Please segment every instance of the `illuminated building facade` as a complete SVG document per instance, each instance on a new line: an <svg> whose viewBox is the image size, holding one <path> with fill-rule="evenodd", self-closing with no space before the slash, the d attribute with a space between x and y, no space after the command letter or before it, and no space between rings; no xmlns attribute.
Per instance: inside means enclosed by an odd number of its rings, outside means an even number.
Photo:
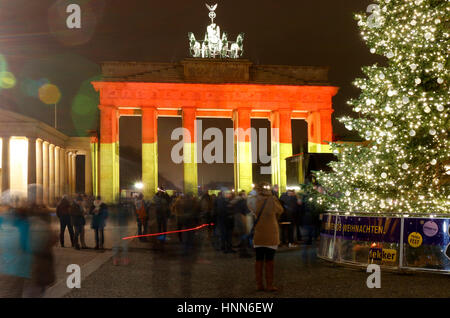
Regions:
<svg viewBox="0 0 450 318"><path fill-rule="evenodd" d="M328 84L328 67L283 66L277 65L254 65L249 60L190 58L177 63L121 62L107 62L102 65L103 80L91 83L100 94L100 134L99 145L94 143L91 149L99 149L98 174L100 196L106 201L116 200L119 193L119 120L120 116L142 116L142 174L143 192L146 197L152 196L158 188L157 117L181 117L183 127L190 133L184 139L184 191L197 193L198 188L196 155L197 151L197 141L195 135L197 118L213 117L233 119L235 129L241 128L245 131L250 128L252 118L262 118L270 120L271 128L272 183L279 185L281 192L286 190L286 165L285 158L292 156L292 138L291 119L302 119L308 122L308 151L312 153L330 152L327 142L332 142L332 98L339 89ZM252 187L252 169L251 136L247 134L236 134L234 138L235 189L250 191Z"/></svg>
<svg viewBox="0 0 450 318"><path fill-rule="evenodd" d="M69 137L55 129L37 120L6 110L0 110L0 156L1 192L9 191L13 194L23 198L36 197L36 201L50 206L55 205L56 201L64 195L73 195L82 192L89 194L93 194L91 151L91 145L90 138L78 137ZM77 157L84 156L84 182L83 189L76 189L77 171Z"/></svg>

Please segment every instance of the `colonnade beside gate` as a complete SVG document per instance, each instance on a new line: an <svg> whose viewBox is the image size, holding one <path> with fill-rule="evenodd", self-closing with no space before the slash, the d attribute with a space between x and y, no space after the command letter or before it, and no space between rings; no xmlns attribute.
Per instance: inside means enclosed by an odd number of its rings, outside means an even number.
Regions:
<svg viewBox="0 0 450 318"><path fill-rule="evenodd" d="M143 194L148 198L154 195L158 187L158 148L157 121L158 117L181 117L183 127L187 133L183 138L183 150L184 160L183 164L184 192L192 192L196 194L198 190L196 120L200 118L232 118L234 131L234 178L236 191L242 190L251 191L253 182L252 169L252 157L251 134L245 132L251 130L251 119L262 118L270 120L271 130L271 183L279 185L280 193L285 191L287 182L285 158L292 156L292 134L291 119L304 119L308 124L308 152L329 152L328 142L332 141L332 135L331 116L333 111L330 103L329 107L312 111L284 108L272 110L255 110L249 107L239 107L232 109L208 109L191 106L182 107L175 109L152 106L132 107L121 107L105 105L99 105L101 116L100 124L99 177L99 184L100 194L105 201L113 201L117 199L120 191L119 169L119 117L124 116L142 116L142 172Z"/></svg>
<svg viewBox="0 0 450 318"><path fill-rule="evenodd" d="M0 167L1 173L1 192L9 191L14 195L27 198L33 198L38 203L52 206L57 203L57 199L65 195L72 195L76 194L76 159L78 155L84 155L87 161L85 165L85 193L92 194L90 151L85 151L68 147L63 144L55 144L50 141L34 137L1 135L0 137L1 149L1 163Z"/></svg>

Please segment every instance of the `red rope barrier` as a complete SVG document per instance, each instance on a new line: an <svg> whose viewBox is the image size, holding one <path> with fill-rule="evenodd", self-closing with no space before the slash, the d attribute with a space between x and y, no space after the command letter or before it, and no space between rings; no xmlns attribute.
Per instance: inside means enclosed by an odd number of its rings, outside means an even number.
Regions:
<svg viewBox="0 0 450 318"><path fill-rule="evenodd" d="M126 237L122 238L122 240L126 240L136 238L145 237L158 236L162 235L179 233L184 232L193 231L201 229L208 226L213 226L214 224L212 223L210 224L205 224L198 226L197 227L188 229L180 230L166 232L149 234L141 235Z"/></svg>

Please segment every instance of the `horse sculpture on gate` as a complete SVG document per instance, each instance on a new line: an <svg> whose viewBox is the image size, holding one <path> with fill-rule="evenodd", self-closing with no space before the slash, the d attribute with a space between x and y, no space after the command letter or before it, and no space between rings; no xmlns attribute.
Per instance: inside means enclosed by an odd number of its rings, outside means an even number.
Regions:
<svg viewBox="0 0 450 318"><path fill-rule="evenodd" d="M190 44L190 50L191 56L196 57L200 57L201 55L201 44L195 39L195 35L191 32L188 33Z"/></svg>
<svg viewBox="0 0 450 318"><path fill-rule="evenodd" d="M219 26L213 22L216 16L215 11L217 7L217 3L213 6L206 4L207 7L210 11L209 16L211 19L211 23L208 27L203 41L197 41L194 34L190 31L188 35L190 46L190 55L195 58L231 58L235 59L241 57L243 54L243 49L244 33L239 34L235 42L228 41L228 36L226 32L221 35Z"/></svg>
<svg viewBox="0 0 450 318"><path fill-rule="evenodd" d="M237 58L242 56L243 54L243 49L244 33L240 33L242 34L239 34L235 42L231 44L231 48L229 52L229 57L232 58Z"/></svg>

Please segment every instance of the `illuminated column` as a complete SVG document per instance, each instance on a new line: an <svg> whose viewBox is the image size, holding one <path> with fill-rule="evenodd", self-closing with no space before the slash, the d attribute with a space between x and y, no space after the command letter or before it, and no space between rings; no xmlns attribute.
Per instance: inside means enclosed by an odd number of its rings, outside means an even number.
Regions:
<svg viewBox="0 0 450 318"><path fill-rule="evenodd" d="M196 112L195 108L185 107L187 108L183 108L182 118L182 122L185 133L183 140L184 142L183 146L184 168L184 193L192 192L194 195L198 194L198 183L197 160L196 130Z"/></svg>
<svg viewBox="0 0 450 318"><path fill-rule="evenodd" d="M37 139L36 142L36 174L37 196L37 200L36 200L38 204L42 204L43 202L43 142L41 139Z"/></svg>
<svg viewBox="0 0 450 318"><path fill-rule="evenodd" d="M9 143L10 143L9 162L9 177L10 185L9 185L11 193L18 193L21 197L26 198L28 193L28 139L24 137L11 137Z"/></svg>
<svg viewBox="0 0 450 318"><path fill-rule="evenodd" d="M37 138L28 138L28 198L33 202L38 203L39 201L38 197L37 174Z"/></svg>
<svg viewBox="0 0 450 318"><path fill-rule="evenodd" d="M307 118L308 126L308 153L331 153L330 147L327 142L332 142L332 121L331 116L334 110L330 109L326 109L309 113Z"/></svg>
<svg viewBox="0 0 450 318"><path fill-rule="evenodd" d="M233 120L235 133L234 138L234 155L235 187L236 191L244 190L249 193L252 189L252 184L253 180L252 175L251 126L251 116L250 118L251 110L249 109L238 109L234 112L234 116Z"/></svg>
<svg viewBox="0 0 450 318"><path fill-rule="evenodd" d="M158 166L157 121L157 113L155 108L142 108L142 181L144 185L144 195L148 200L156 193L158 185Z"/></svg>
<svg viewBox="0 0 450 318"><path fill-rule="evenodd" d="M9 153L10 137L8 136L2 136L2 163L1 167L2 171L2 189L1 187L2 192L9 190L10 186L10 182L9 161Z"/></svg>
<svg viewBox="0 0 450 318"><path fill-rule="evenodd" d="M51 144L49 146L49 205L53 205L55 200L55 145Z"/></svg>
<svg viewBox="0 0 450 318"><path fill-rule="evenodd" d="M94 196L98 196L98 138L94 136L95 137L91 137L90 148L91 154L92 184L92 189Z"/></svg>
<svg viewBox="0 0 450 318"><path fill-rule="evenodd" d="M272 185L278 184L279 188L279 193L280 195L286 191L287 182L286 169L286 158L292 156L292 140L291 117L291 110L280 110L272 112L271 117L271 125L272 131L271 136L272 162Z"/></svg>
<svg viewBox="0 0 450 318"><path fill-rule="evenodd" d="M72 177L71 190L72 194L76 195L76 158L77 156L75 152L71 154L71 159Z"/></svg>
<svg viewBox="0 0 450 318"><path fill-rule="evenodd" d="M61 148L60 147L59 156L60 156L59 161L60 166L59 179L59 191L61 199L66 193L65 190L65 149Z"/></svg>
<svg viewBox="0 0 450 318"><path fill-rule="evenodd" d="M56 204L61 197L60 188L60 147L56 146L55 149L55 194L55 200Z"/></svg>
<svg viewBox="0 0 450 318"><path fill-rule="evenodd" d="M92 165L91 155L90 151L86 151L85 156L85 190L84 190L86 195L92 195L93 193L92 180Z"/></svg>
<svg viewBox="0 0 450 318"><path fill-rule="evenodd" d="M67 164L67 192L69 195L73 195L72 190L72 159L71 161L72 152L68 152L66 156Z"/></svg>
<svg viewBox="0 0 450 318"><path fill-rule="evenodd" d="M43 204L48 205L49 203L49 144L46 140L43 143Z"/></svg>
<svg viewBox="0 0 450 318"><path fill-rule="evenodd" d="M117 199L119 192L119 173L118 168L119 162L118 117L118 111L113 107L100 105L99 107L101 112L100 129L100 195L103 201L111 203Z"/></svg>

